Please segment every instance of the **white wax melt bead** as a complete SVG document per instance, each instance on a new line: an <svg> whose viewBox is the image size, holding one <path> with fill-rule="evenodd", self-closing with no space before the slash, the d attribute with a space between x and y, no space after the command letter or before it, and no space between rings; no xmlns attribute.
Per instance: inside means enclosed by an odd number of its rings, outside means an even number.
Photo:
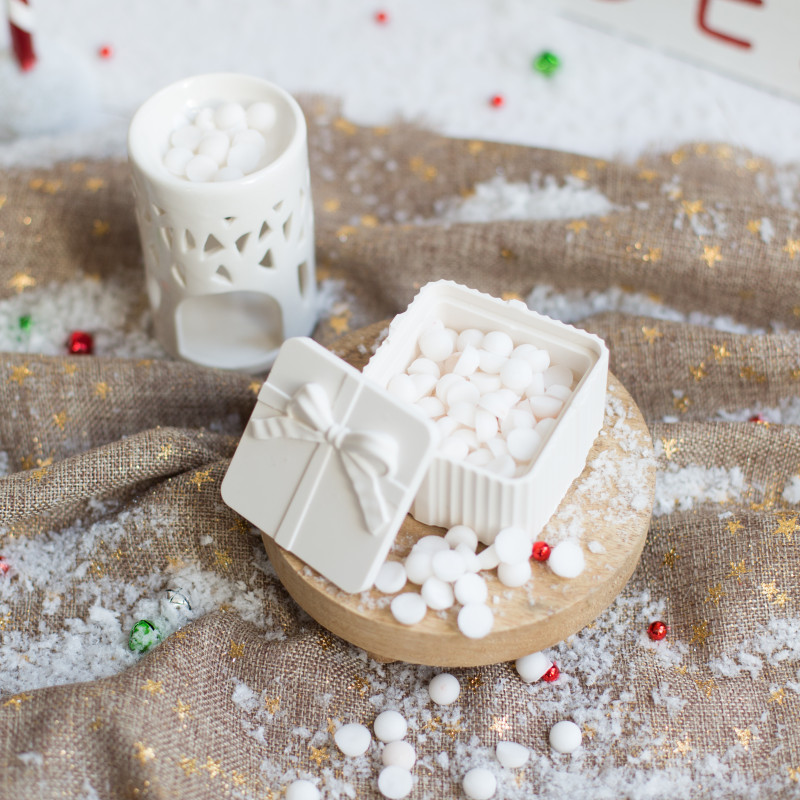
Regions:
<svg viewBox="0 0 800 800"><path fill-rule="evenodd" d="M231 146L227 156L227 164L240 169L246 174L255 171L260 165L263 155L264 150L252 142L242 142Z"/></svg>
<svg viewBox="0 0 800 800"><path fill-rule="evenodd" d="M452 607L454 600L454 593L451 584L444 581L435 576L431 576L423 584L421 588L421 595L430 610L440 611Z"/></svg>
<svg viewBox="0 0 800 800"><path fill-rule="evenodd" d="M374 585L380 591L386 594L393 594L401 590L405 585L407 578L406 570L402 563L395 561L386 561L380 568L376 577Z"/></svg>
<svg viewBox="0 0 800 800"><path fill-rule="evenodd" d="M533 373L528 362L521 358L509 358L502 366L500 372L500 376L503 386L520 393L531 383Z"/></svg>
<svg viewBox="0 0 800 800"><path fill-rule="evenodd" d="M413 746L404 740L399 740L385 744L381 754L382 763L386 766L396 766L409 771L412 769L416 761L416 752Z"/></svg>
<svg viewBox="0 0 800 800"><path fill-rule="evenodd" d="M218 168L216 161L205 155L195 155L186 165L185 170L186 176L190 181L197 182L204 182L210 180L215 174Z"/></svg>
<svg viewBox="0 0 800 800"><path fill-rule="evenodd" d="M534 373L541 373L550 366L550 357L549 352L545 349L540 349L531 344L523 344L516 347L512 354L514 356L524 357L531 367Z"/></svg>
<svg viewBox="0 0 800 800"><path fill-rule="evenodd" d="M444 414L445 410L444 404L436 397L432 396L425 396L418 399L415 405L425 416L431 419L435 419L440 417Z"/></svg>
<svg viewBox="0 0 800 800"><path fill-rule="evenodd" d="M557 398L562 401L566 401L572 394L572 390L566 386L558 384L554 384L546 389L546 394Z"/></svg>
<svg viewBox="0 0 800 800"><path fill-rule="evenodd" d="M412 551L423 552L431 554L442 551L446 551L450 549L450 545L443 536L433 534L422 537L414 543Z"/></svg>
<svg viewBox="0 0 800 800"><path fill-rule="evenodd" d="M506 454L497 457L486 465L486 469L502 477L510 478L515 476L516 470L516 464L514 460L510 455Z"/></svg>
<svg viewBox="0 0 800 800"><path fill-rule="evenodd" d="M452 368L453 373L463 376L467 376L472 374L479 368L480 358L478 349L471 345L467 345L465 349L459 354Z"/></svg>
<svg viewBox="0 0 800 800"><path fill-rule="evenodd" d="M420 336L419 343L420 350L423 356L437 362L443 361L453 353L453 338L443 329L429 329Z"/></svg>
<svg viewBox="0 0 800 800"><path fill-rule="evenodd" d="M436 382L435 393L436 395L443 403L448 404L447 396L451 387L465 380L460 376L450 373L444 375Z"/></svg>
<svg viewBox="0 0 800 800"><path fill-rule="evenodd" d="M539 421L535 427L535 430L539 433L543 440L551 433L556 424L555 418L546 418Z"/></svg>
<svg viewBox="0 0 800 800"><path fill-rule="evenodd" d="M476 372L469 376L470 383L476 387L482 395L499 390L502 386L500 376L496 374L492 375L482 372Z"/></svg>
<svg viewBox="0 0 800 800"><path fill-rule="evenodd" d="M508 769L518 769L522 767L527 763L530 753L528 749L522 745L515 742L505 741L500 741L496 746L496 757L499 763L504 767Z"/></svg>
<svg viewBox="0 0 800 800"><path fill-rule="evenodd" d="M474 426L477 442L482 443L487 442L496 436L498 432L498 421L496 416L489 411L483 408L476 408L474 416Z"/></svg>
<svg viewBox="0 0 800 800"><path fill-rule="evenodd" d="M581 729L572 721L564 720L557 723L550 728L549 739L551 747L559 753L569 754L580 748L582 737Z"/></svg>
<svg viewBox="0 0 800 800"><path fill-rule="evenodd" d="M469 638L476 639L484 638L491 630L493 626L493 614L491 610L487 605L478 603L470 603L462 607L458 615L457 622L459 629L463 635Z"/></svg>
<svg viewBox="0 0 800 800"><path fill-rule="evenodd" d="M227 102L220 105L214 112L214 121L217 128L222 131L229 130L238 127L242 127L247 125L247 119L245 110L240 104L233 102Z"/></svg>
<svg viewBox="0 0 800 800"><path fill-rule="evenodd" d="M412 789L413 783L413 779L410 771L396 765L390 765L383 768L378 777L378 788L382 795L390 800L401 800L409 795Z"/></svg>
<svg viewBox="0 0 800 800"><path fill-rule="evenodd" d="M455 583L454 590L456 600L463 605L474 603L480 604L485 603L488 596L488 588L484 579L478 575L469 573L460 577Z"/></svg>
<svg viewBox="0 0 800 800"><path fill-rule="evenodd" d="M451 435L453 439L464 441L467 445L470 451L477 449L479 445L475 431L468 428L460 428Z"/></svg>
<svg viewBox="0 0 800 800"><path fill-rule="evenodd" d="M516 428L509 432L507 439L508 450L510 455L518 462L529 462L539 450L542 440L538 432L532 428Z"/></svg>
<svg viewBox="0 0 800 800"><path fill-rule="evenodd" d="M563 401L551 396L545 395L538 395L530 398L530 404L532 412L537 419L550 418L555 418L561 410L563 406Z"/></svg>
<svg viewBox="0 0 800 800"><path fill-rule="evenodd" d="M317 787L309 781L305 780L295 780L286 788L286 800L318 800L321 796Z"/></svg>
<svg viewBox="0 0 800 800"><path fill-rule="evenodd" d="M576 543L572 541L564 541L554 546L547 561L548 566L556 575L566 578L572 578L576 577L582 573L585 567L585 560L583 552L580 546Z"/></svg>
<svg viewBox="0 0 800 800"><path fill-rule="evenodd" d="M404 373L400 373L393 376L389 381L386 388L388 392L399 400L403 402L411 403L418 398L416 392L417 391L411 376Z"/></svg>
<svg viewBox="0 0 800 800"><path fill-rule="evenodd" d="M495 457L490 451L485 448L480 448L469 453L465 459L465 462L476 466L483 467L489 464Z"/></svg>
<svg viewBox="0 0 800 800"><path fill-rule="evenodd" d="M480 571L481 565L475 552L466 544L463 543L456 546L455 550L461 557L464 563L465 573L474 573Z"/></svg>
<svg viewBox="0 0 800 800"><path fill-rule="evenodd" d="M246 143L256 146L262 154L266 149L266 141L264 137L259 131L251 129L245 129L235 134L231 140L231 144L234 145Z"/></svg>
<svg viewBox="0 0 800 800"><path fill-rule="evenodd" d="M460 427L459 423L451 417L447 416L444 416L436 421L436 426L440 441L444 441L446 439Z"/></svg>
<svg viewBox="0 0 800 800"><path fill-rule="evenodd" d="M546 388L552 385L557 384L571 387L573 379L572 371L568 367L561 365L555 365L547 368L543 373L544 383Z"/></svg>
<svg viewBox="0 0 800 800"><path fill-rule="evenodd" d="M216 127L214 120L214 113L212 109L207 107L204 107L199 110L193 122L201 131L210 131L215 129Z"/></svg>
<svg viewBox="0 0 800 800"><path fill-rule="evenodd" d="M441 443L438 449L440 455L453 461L463 461L469 453L469 447L465 441L449 437Z"/></svg>
<svg viewBox="0 0 800 800"><path fill-rule="evenodd" d="M431 561L432 557L431 552L426 552L422 550L413 550L406 558L404 564L408 580L416 584L421 585L433 574Z"/></svg>
<svg viewBox="0 0 800 800"><path fill-rule="evenodd" d="M244 172L236 167L226 166L220 168L214 176L214 180L217 182L237 180L244 177Z"/></svg>
<svg viewBox="0 0 800 800"><path fill-rule="evenodd" d="M514 564L520 561L527 562L531 554L531 540L528 534L521 528L511 526L500 530L494 540L494 546L501 563Z"/></svg>
<svg viewBox="0 0 800 800"><path fill-rule="evenodd" d="M497 576L501 583L510 588L515 588L524 585L530 578L532 573L529 561L525 561L512 564L500 563L497 568Z"/></svg>
<svg viewBox="0 0 800 800"><path fill-rule="evenodd" d="M489 352L508 358L514 347L513 342L510 336L504 332L500 331L491 331L485 335L482 345L483 349Z"/></svg>
<svg viewBox="0 0 800 800"><path fill-rule="evenodd" d="M433 678L429 683L428 690L431 700L438 705L450 705L458 699L461 689L458 679L453 675L449 673L440 673Z"/></svg>
<svg viewBox="0 0 800 800"><path fill-rule="evenodd" d="M477 767L468 771L464 776L462 780L462 787L465 794L469 800L488 800L495 794L497 786L497 782L495 777L487 768Z"/></svg>
<svg viewBox="0 0 800 800"><path fill-rule="evenodd" d="M499 418L503 417L509 409L504 399L499 390L486 393L481 398L478 403L478 407L486 410L490 413Z"/></svg>
<svg viewBox="0 0 800 800"><path fill-rule="evenodd" d="M388 710L379 714L375 719L373 725L373 729L376 737L383 742L390 742L400 740L404 738L407 732L408 726L406 720L398 711L392 710Z"/></svg>
<svg viewBox="0 0 800 800"><path fill-rule="evenodd" d="M415 399L417 399L431 395L435 387L437 380L433 375L417 374L409 376L415 391ZM431 398L435 400L439 398Z"/></svg>
<svg viewBox="0 0 800 800"><path fill-rule="evenodd" d="M473 529L465 525L457 525L450 528L444 536L444 540L452 549L463 543L470 547L473 552L477 549L478 537Z"/></svg>
<svg viewBox="0 0 800 800"><path fill-rule="evenodd" d="M203 136L203 131L196 126L187 124L174 130L170 136L170 144L174 147L182 147L194 152Z"/></svg>
<svg viewBox="0 0 800 800"><path fill-rule="evenodd" d="M404 625L415 625L423 619L427 611L427 606L421 595L414 593L404 593L396 596L393 600L390 607L393 615L396 621Z"/></svg>
<svg viewBox="0 0 800 800"><path fill-rule="evenodd" d="M553 665L552 659L548 658L544 652L535 652L517 659L515 663L515 667L521 679L527 683L532 683L538 681Z"/></svg>
<svg viewBox="0 0 800 800"><path fill-rule="evenodd" d="M480 562L482 570L491 570L497 567L500 562L493 544L489 541L489 546L479 553L478 554L478 558ZM483 536L482 541L490 538L488 534Z"/></svg>
<svg viewBox="0 0 800 800"><path fill-rule="evenodd" d="M455 383L447 390L446 397L446 402L451 406L458 404L465 403L474 406L477 404L481 396L480 390L474 385L462 379L462 381Z"/></svg>
<svg viewBox="0 0 800 800"><path fill-rule="evenodd" d="M194 157L194 153L189 149L182 147L173 147L164 155L164 164L167 169L174 174L183 177L186 173L186 166Z"/></svg>
<svg viewBox="0 0 800 800"><path fill-rule="evenodd" d="M418 374L425 374L433 376L438 380L440 376L440 369L437 363L427 358L422 357L414 360L407 369L407 373L411 375Z"/></svg>
<svg viewBox="0 0 800 800"><path fill-rule="evenodd" d="M530 411L518 407L510 410L503 418L501 425L501 433L507 438L513 430L527 428L532 430L535 424L535 419Z"/></svg>
<svg viewBox="0 0 800 800"><path fill-rule="evenodd" d="M486 447L492 454L494 458L496 458L508 454L508 447L507 442L498 436L495 437L486 442Z"/></svg>
<svg viewBox="0 0 800 800"><path fill-rule="evenodd" d="M464 351L469 346L475 347L476 349L480 347L483 341L484 333L477 329L465 329L458 334L457 341L457 347L460 351Z"/></svg>
<svg viewBox="0 0 800 800"><path fill-rule="evenodd" d="M205 134L197 147L197 154L207 156L213 160L217 166L223 165L228 154L230 143L226 134L220 131L212 131Z"/></svg>
<svg viewBox="0 0 800 800"><path fill-rule="evenodd" d="M344 755L354 757L364 754L369 748L372 738L369 730L366 726L356 723L342 725L334 734L334 740L337 746Z"/></svg>
<svg viewBox="0 0 800 800"><path fill-rule="evenodd" d="M523 343L514 347L511 356L516 358L517 357L524 358L527 360L531 359L539 349L533 343Z"/></svg>
<svg viewBox="0 0 800 800"><path fill-rule="evenodd" d="M434 553L431 563L434 575L443 581L450 583L454 582L465 573L465 566L464 561L460 554L451 550Z"/></svg>
<svg viewBox="0 0 800 800"><path fill-rule="evenodd" d="M459 402L450 406L448 414L462 425L472 428L475 424L476 416L476 405L469 402Z"/></svg>
<svg viewBox="0 0 800 800"><path fill-rule="evenodd" d="M544 394L545 390L543 374L534 372L531 381L525 390L526 397L530 398Z"/></svg>
<svg viewBox="0 0 800 800"><path fill-rule="evenodd" d="M493 375L499 375L503 366L507 362L507 357L490 351L485 349L479 349L479 366L481 371Z"/></svg>
<svg viewBox="0 0 800 800"><path fill-rule="evenodd" d="M246 122L249 127L262 132L268 131L274 126L277 115L275 107L269 103L260 101L255 102L248 106L246 113Z"/></svg>

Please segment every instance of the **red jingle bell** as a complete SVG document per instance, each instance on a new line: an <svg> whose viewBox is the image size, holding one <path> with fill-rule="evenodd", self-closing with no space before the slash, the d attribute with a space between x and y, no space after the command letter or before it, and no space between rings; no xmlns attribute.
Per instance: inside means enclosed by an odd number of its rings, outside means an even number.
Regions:
<svg viewBox="0 0 800 800"><path fill-rule="evenodd" d="M77 355L92 354L93 350L93 339L92 335L84 331L78 331L71 332L68 338L67 343L67 348L70 353Z"/></svg>
<svg viewBox="0 0 800 800"><path fill-rule="evenodd" d="M560 675L560 671L557 665L553 663L552 667L545 672L541 679L542 680L549 683L554 682L558 679Z"/></svg>
<svg viewBox="0 0 800 800"><path fill-rule="evenodd" d="M533 544L531 556L534 560L541 562L547 561L551 552L551 548L545 541L538 541Z"/></svg>
<svg viewBox="0 0 800 800"><path fill-rule="evenodd" d="M649 626L647 630L649 638L655 641L659 641L665 638L667 633L667 626L661 621L654 621Z"/></svg>

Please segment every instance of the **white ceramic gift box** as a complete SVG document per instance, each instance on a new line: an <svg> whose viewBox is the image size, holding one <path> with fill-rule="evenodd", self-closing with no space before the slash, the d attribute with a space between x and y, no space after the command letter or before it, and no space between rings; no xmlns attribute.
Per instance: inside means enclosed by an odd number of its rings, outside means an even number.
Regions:
<svg viewBox="0 0 800 800"><path fill-rule="evenodd" d="M170 354L210 367L259 371L270 367L284 338L309 334L316 323L314 230L308 163L306 123L297 101L276 85L252 76L225 73L194 76L166 87L147 100L135 114L129 128L128 145L145 266L146 282L157 339ZM264 167L235 180L199 183L171 173L163 162L175 124L200 109L232 101L247 106L255 102L266 102L276 110L274 126L266 133L269 157Z"/></svg>
<svg viewBox="0 0 800 800"><path fill-rule="evenodd" d="M485 332L496 330L509 334L515 344L530 343L549 351L552 363L569 367L576 379L571 396L567 400L528 471L520 477L510 478L494 475L477 466L435 454L415 498L410 514L423 523L447 528L462 523L489 537L506 526L520 526L534 536L540 532L584 467L589 451L603 423L609 352L600 338L527 309L522 303L507 302L449 281L436 281L423 287L405 312L393 319L387 336L362 372L383 389L420 354L417 343L421 334L435 319L458 331L473 327Z"/></svg>

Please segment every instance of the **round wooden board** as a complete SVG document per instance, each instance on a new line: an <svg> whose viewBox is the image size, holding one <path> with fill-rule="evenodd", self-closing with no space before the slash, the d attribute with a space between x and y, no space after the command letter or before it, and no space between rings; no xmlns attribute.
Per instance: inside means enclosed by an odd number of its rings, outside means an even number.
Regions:
<svg viewBox="0 0 800 800"><path fill-rule="evenodd" d="M587 565L583 573L573 580L559 578L544 564L532 562L533 578L522 588L510 589L496 581L495 572L486 573L490 596L489 603L495 615L494 629L483 639L469 639L459 632L456 622L458 604L444 613L429 611L421 623L410 627L397 623L389 610L390 597L375 590L348 596L267 536L262 536L269 557L288 592L308 614L333 633L367 651L370 656L382 661L398 661L445 667L477 666L512 660L558 643L590 623L613 602L632 574L638 562L647 535L655 487L655 465L650 434L635 402L617 379L609 373L608 394L615 400L616 416L606 415L605 423L590 452L587 465L602 457L604 474L613 477L615 469L624 470L626 481L631 482L631 458L640 458L642 468L635 471L637 502L629 506L588 490L597 480L597 472L589 465L575 481L539 538L548 541L548 533L576 524L584 531L581 537ZM388 558L401 561L420 537L434 533L444 534L444 529L427 526L407 515ZM379 328L374 325L362 332L361 342L371 343ZM350 347L336 348L343 356L350 355ZM419 587L408 584L403 591L419 591Z"/></svg>

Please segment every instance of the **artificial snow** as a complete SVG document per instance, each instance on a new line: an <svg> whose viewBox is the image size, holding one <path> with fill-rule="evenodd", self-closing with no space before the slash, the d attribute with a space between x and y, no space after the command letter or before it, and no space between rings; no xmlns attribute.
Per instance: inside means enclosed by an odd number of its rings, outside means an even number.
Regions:
<svg viewBox="0 0 800 800"><path fill-rule="evenodd" d="M745 480L742 471L738 466L727 469L720 467L707 468L697 465L679 467L675 464L670 464L667 468L657 473L655 498L653 513L656 517L676 511L688 511L698 504L705 503L723 504L740 498L745 487Z"/></svg>

